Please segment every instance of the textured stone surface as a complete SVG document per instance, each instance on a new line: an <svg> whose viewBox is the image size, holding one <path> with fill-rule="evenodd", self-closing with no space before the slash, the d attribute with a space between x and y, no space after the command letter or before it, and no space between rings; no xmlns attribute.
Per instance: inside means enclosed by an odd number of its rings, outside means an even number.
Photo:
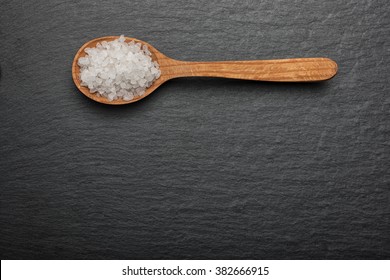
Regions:
<svg viewBox="0 0 390 280"><path fill-rule="evenodd" d="M390 5L388 1L219 1L201 0L190 3L173 1L42 1L10 1L0 0L0 183L1 187L0 250L2 258L253 258L273 259L298 258L390 258L389 204L390 166L389 146L390 128L389 68ZM144 40L171 57L188 60L224 60L327 56L339 62L339 75L332 80L321 84L283 84L200 78L172 80L142 102L122 107L111 107L95 103L78 93L71 79L71 64L74 54L83 43L95 37L123 34Z"/></svg>

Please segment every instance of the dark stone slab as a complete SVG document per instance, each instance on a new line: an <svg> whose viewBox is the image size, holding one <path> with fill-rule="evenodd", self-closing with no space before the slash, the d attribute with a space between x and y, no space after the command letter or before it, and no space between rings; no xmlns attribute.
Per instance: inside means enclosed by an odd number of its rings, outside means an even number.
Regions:
<svg viewBox="0 0 390 280"><path fill-rule="evenodd" d="M156 258L245 259L365 259L390 258L389 196L390 174L389 136L390 100L389 95L390 5L388 1L246 1L197 1L193 3L173 1L2 1L0 5L0 184L1 188L0 249L2 259L83 259L87 258L128 259ZM78 93L71 79L71 64L74 54L83 43L95 37L121 34L145 40L172 58L187 60L232 60L330 56L339 63L339 74L333 80L319 84L283 84L200 78L173 80L142 102L122 107L111 107L95 103Z"/></svg>

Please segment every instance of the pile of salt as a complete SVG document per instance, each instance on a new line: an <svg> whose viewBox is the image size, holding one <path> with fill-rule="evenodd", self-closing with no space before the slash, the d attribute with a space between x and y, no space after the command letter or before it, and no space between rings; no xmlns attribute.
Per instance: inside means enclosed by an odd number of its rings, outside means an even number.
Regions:
<svg viewBox="0 0 390 280"><path fill-rule="evenodd" d="M157 62L152 60L151 54L146 45L142 45L133 41L129 43L125 42L125 38L122 34L119 39L107 42L98 43L95 48L85 48L87 55L78 59L78 64L80 67L80 77L82 86L87 86L92 93L96 93L97 95L106 97L109 101L121 99L128 101L145 93L146 88L152 85L155 80L159 78L161 73Z"/></svg>

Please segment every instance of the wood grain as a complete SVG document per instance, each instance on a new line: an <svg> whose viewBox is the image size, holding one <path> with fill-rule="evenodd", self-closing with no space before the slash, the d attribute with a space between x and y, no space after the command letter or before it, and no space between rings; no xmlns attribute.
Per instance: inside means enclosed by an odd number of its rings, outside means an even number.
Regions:
<svg viewBox="0 0 390 280"><path fill-rule="evenodd" d="M337 64L333 60L326 58L305 58L266 60L238 61L193 62L176 60L168 57L149 44L138 39L126 37L127 42L134 41L148 46L149 50L151 51L153 60L157 61L160 66L161 72L161 76L148 88L144 94L129 101L119 100L110 101L104 97L100 97L95 94L90 92L88 88L81 86L81 82L79 76L80 70L77 62L79 58L86 55L85 48L95 47L98 42L115 40L119 36L109 36L95 39L88 42L81 47L73 59L72 72L73 79L76 85L81 92L88 97L98 102L113 105L118 105L132 103L140 100L147 96L157 89L163 83L174 78L199 76L200 77L212 77L277 82L316 82L330 79L336 75L338 68Z"/></svg>
<svg viewBox="0 0 390 280"><path fill-rule="evenodd" d="M297 58L295 59L261 60L247 61L229 61L207 62L193 62L179 61L171 59L166 59L162 65L163 72L167 79L182 77L194 76L213 77L228 78L263 81L284 82L314 82L327 80L335 76L337 72L337 65L333 60L326 58Z"/></svg>

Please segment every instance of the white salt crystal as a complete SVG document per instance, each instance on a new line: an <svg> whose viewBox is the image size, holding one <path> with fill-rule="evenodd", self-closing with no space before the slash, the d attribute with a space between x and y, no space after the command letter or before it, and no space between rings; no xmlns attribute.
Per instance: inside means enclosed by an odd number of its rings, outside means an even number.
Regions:
<svg viewBox="0 0 390 280"><path fill-rule="evenodd" d="M84 57L79 58L78 63L80 67L80 77L82 86L87 86L91 92L96 92L97 96L102 96L111 101L116 100L121 98L127 101L131 100L136 96L140 96L144 94L147 87L149 87L161 74L158 63L151 58L151 54L146 45L142 45L133 41L126 43L123 34L117 40L107 42L105 41L97 44L95 48L86 48L85 51L88 54Z"/></svg>

